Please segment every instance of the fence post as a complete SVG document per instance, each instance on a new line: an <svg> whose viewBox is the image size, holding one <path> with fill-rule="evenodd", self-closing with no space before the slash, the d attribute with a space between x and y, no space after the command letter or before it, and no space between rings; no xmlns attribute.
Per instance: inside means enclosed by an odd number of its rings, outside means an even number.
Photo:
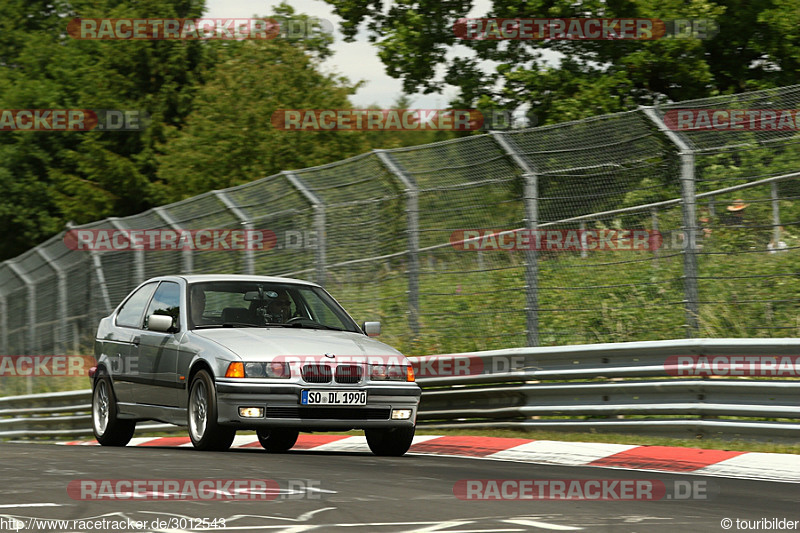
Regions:
<svg viewBox="0 0 800 533"><path fill-rule="evenodd" d="M538 229L538 176L525 157L515 150L501 132L492 131L490 134L495 141L523 172L522 177L524 181L524 202L526 227L533 235ZM538 300L538 255L535 249L525 250L526 266L525 276L527 289L526 294L526 333L528 346L539 347Z"/></svg>
<svg viewBox="0 0 800 533"><path fill-rule="evenodd" d="M4 355L8 355L8 341L7 302L5 293L0 290L0 354Z"/></svg>
<svg viewBox="0 0 800 533"><path fill-rule="evenodd" d="M113 310L108 291L105 279L102 263L99 253L93 249L90 253L93 263L93 267L101 293L102 298L105 305L104 314L108 314Z"/></svg>
<svg viewBox="0 0 800 533"><path fill-rule="evenodd" d="M695 179L695 162L694 151L690 145L690 141L678 133L669 129L653 107L641 107L642 111L677 148L681 163L681 199L683 216L684 236L684 292L687 332L687 338L695 337L699 327L699 296L697 279L698 275L697 258L697 225Z"/></svg>
<svg viewBox="0 0 800 533"><path fill-rule="evenodd" d="M657 261L659 255L659 251L660 247L664 245L663 235L660 235L659 226L658 212L656 208L652 208L651 211L651 222L652 226L653 236L660 236L661 238L660 242L661 244L657 249L652 250L654 257ZM652 243L654 239L650 238L650 243Z"/></svg>
<svg viewBox="0 0 800 533"><path fill-rule="evenodd" d="M780 217L779 196L778 185L777 181L773 181L770 183L771 189L772 208L773 228L773 240L775 249L777 249L778 242L781 240Z"/></svg>
<svg viewBox="0 0 800 533"><path fill-rule="evenodd" d="M5 262L15 275L25 284L28 295L27 310L27 317L28 323L26 345L26 355L35 355L36 343L36 303L35 284L29 276L15 263L11 261Z"/></svg>
<svg viewBox="0 0 800 533"><path fill-rule="evenodd" d="M302 194L309 202L314 210L314 227L317 234L317 242L315 262L316 264L316 283L322 286L326 284L326 277L327 259L326 250L327 246L326 237L326 211L325 204L295 172L291 171L283 171L282 174L285 175L290 184Z"/></svg>
<svg viewBox="0 0 800 533"><path fill-rule="evenodd" d="M145 280L144 250L133 250L134 268L134 280L137 285ZM126 232L129 228L125 225L121 223L119 219L115 217L111 217L107 219L109 223L124 234L125 234L130 244L130 237Z"/></svg>
<svg viewBox="0 0 800 533"><path fill-rule="evenodd" d="M409 325L415 339L419 336L419 276L420 272L419 255L419 190L414 177L403 169L401 165L394 159L390 153L384 150L377 149L373 151L381 162L393 176L397 178L405 188L406 202L409 261L408 266L408 289Z"/></svg>
<svg viewBox="0 0 800 533"><path fill-rule="evenodd" d="M68 314L67 299L67 278L64 269L60 266L57 263L48 252L38 246L35 250L49 266L51 266L56 273L58 280L58 302L59 330L55 340L58 353L63 354L66 352L66 338L68 327L67 318Z"/></svg>
<svg viewBox="0 0 800 533"><path fill-rule="evenodd" d="M10 261L6 262L9 267L22 281L26 286L27 294L27 305L28 335L26 341L26 355L36 355L36 303L35 284L18 265ZM27 394L32 394L32 378L28 374L26 381Z"/></svg>
<svg viewBox="0 0 800 533"><path fill-rule="evenodd" d="M152 209L173 231L181 232L183 229L171 216L164 207L156 207ZM193 274L193 253L191 249L185 249L181 251L182 270L181 274ZM143 279L139 281L144 281Z"/></svg>
<svg viewBox="0 0 800 533"><path fill-rule="evenodd" d="M240 222L247 231L254 229L252 224L242 210L226 195L224 191L216 190L212 192ZM244 273L252 276L255 272L255 262L254 251L249 245L244 251ZM253 242L248 240L245 242Z"/></svg>
<svg viewBox="0 0 800 533"><path fill-rule="evenodd" d="M579 224L581 251L580 256L585 259L588 255L587 247L588 249L588 241L586 233L586 225L584 221L581 221Z"/></svg>

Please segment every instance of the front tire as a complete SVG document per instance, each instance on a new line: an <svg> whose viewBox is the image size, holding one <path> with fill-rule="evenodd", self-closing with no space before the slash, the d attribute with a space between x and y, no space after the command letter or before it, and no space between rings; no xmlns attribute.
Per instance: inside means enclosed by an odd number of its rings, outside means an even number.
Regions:
<svg viewBox="0 0 800 533"><path fill-rule="evenodd" d="M98 443L104 446L125 446L131 439L135 431L136 421L117 418L117 405L110 378L106 374L98 377L95 383L92 396L92 418L93 432Z"/></svg>
<svg viewBox="0 0 800 533"><path fill-rule="evenodd" d="M259 430L257 432L258 439L261 445L266 451L274 453L284 453L291 449L295 444L300 433L296 430L280 428L275 429Z"/></svg>
<svg viewBox="0 0 800 533"><path fill-rule="evenodd" d="M405 454L411 446L415 433L415 426L386 429L365 429L365 436L370 449L376 456L401 456Z"/></svg>
<svg viewBox="0 0 800 533"><path fill-rule="evenodd" d="M187 410L189 433L193 445L197 450L210 451L223 451L228 449L231 445L235 436L235 429L218 425L216 391L212 379L206 370L200 370L194 377L191 383Z"/></svg>

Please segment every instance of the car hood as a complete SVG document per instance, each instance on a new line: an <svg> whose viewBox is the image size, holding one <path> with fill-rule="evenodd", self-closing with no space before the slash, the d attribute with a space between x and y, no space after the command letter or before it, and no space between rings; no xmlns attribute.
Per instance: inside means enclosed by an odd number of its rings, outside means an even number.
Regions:
<svg viewBox="0 0 800 533"><path fill-rule="evenodd" d="M279 355L290 356L323 356L327 353L342 356L402 355L397 350L383 343L359 333L293 328L222 328L218 329L194 330L190 333L203 339L212 341L224 347L245 360L260 361Z"/></svg>

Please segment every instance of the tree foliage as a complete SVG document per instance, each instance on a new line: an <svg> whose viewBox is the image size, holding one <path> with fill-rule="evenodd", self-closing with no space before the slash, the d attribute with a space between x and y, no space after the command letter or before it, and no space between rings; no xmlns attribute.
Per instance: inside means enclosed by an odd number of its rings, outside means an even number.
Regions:
<svg viewBox="0 0 800 533"><path fill-rule="evenodd" d="M715 22L720 31L711 38L666 38L648 41L506 40L461 40L454 35L453 23L469 14L474 2L467 0L418 0L394 3L386 10L381 0L326 0L345 21L343 31L351 40L364 24L372 41L381 49L380 56L391 75L402 80L405 92L439 92L444 85L453 85L461 90L453 106L505 107L510 109L525 104L532 106L540 124L558 122L629 109L666 99L677 101L796 83L800 57L800 7L795 0L692 0L590 0L579 2L568 0L493 0L488 11L471 17L524 18L653 18L671 22L677 19L705 19ZM436 76L437 69L447 73L441 78Z"/></svg>
<svg viewBox="0 0 800 533"><path fill-rule="evenodd" d="M358 86L335 74L322 74L322 61L331 56L331 34L282 35L270 41L192 40L76 40L67 35L67 23L73 18L199 18L204 13L204 2L191 0L11 0L5 3L0 21L0 109L90 109L133 110L149 114L148 126L141 131L39 132L0 132L0 229L5 237L0 242L0 259L12 258L62 230L68 221L81 224L107 217L132 215L162 203L249 181L281 170L319 165L375 148L403 146L438 140L437 135L399 132L290 132L273 129L269 119L276 109L352 108L349 97ZM295 21L302 28L310 18L281 3L269 16L283 23Z"/></svg>

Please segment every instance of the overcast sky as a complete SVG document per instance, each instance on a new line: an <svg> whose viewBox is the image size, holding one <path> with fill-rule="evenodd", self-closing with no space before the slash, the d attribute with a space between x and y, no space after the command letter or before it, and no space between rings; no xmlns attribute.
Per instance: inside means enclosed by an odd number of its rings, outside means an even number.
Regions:
<svg viewBox="0 0 800 533"><path fill-rule="evenodd" d="M341 19L333 14L330 5L320 0L287 0L297 13L303 13L330 21L333 25L335 32L333 49L335 54L323 64L326 73L334 72L346 76L352 81L364 80L368 82L350 99L356 107L364 107L375 104L383 108L391 107L401 94L401 83L385 74L385 69L377 55L377 49L368 42L363 31L352 44L344 42L342 34L338 31ZM206 0L207 10L206 16L216 18L246 18L256 15L265 16L273 13L273 7L279 5L281 1L245 0ZM420 94L412 95L412 107L430 109L445 108L458 91L452 88L446 89L440 94L424 95ZM478 0L472 13L485 13L489 0Z"/></svg>

